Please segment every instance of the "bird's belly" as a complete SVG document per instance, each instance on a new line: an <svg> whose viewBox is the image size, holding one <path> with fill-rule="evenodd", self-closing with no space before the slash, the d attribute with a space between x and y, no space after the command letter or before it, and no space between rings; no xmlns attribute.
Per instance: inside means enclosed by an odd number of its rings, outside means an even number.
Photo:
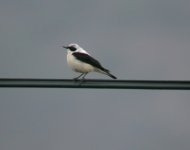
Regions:
<svg viewBox="0 0 190 150"><path fill-rule="evenodd" d="M74 56L70 55L68 56L67 57L67 62L70 67L75 71L77 72L86 73L94 71L94 67L93 66L86 63L84 63L76 59Z"/></svg>

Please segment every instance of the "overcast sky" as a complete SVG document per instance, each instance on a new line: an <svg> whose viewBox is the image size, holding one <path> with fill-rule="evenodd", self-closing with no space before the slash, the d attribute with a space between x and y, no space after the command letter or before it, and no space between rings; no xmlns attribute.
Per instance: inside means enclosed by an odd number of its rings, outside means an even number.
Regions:
<svg viewBox="0 0 190 150"><path fill-rule="evenodd" d="M70 79L78 75L70 70L66 63L66 51L60 46L76 42L98 60L116 76L120 79L173 80L190 80L190 64L190 2L186 0L177 1L171 0L98 0L94 1L82 0L24 0L0 0L0 78L41 78ZM144 150L170 150L190 150L190 126L190 95L188 91L109 90L83 89L0 89L0 150L34 150L53 150ZM87 78L109 79L109 77L92 72Z"/></svg>

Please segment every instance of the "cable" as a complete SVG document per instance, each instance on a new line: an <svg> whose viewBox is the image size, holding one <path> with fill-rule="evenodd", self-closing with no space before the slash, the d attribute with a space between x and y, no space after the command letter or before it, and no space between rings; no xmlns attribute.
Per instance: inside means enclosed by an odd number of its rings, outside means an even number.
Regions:
<svg viewBox="0 0 190 150"><path fill-rule="evenodd" d="M39 79L9 78L0 78L0 88L85 88L114 89L139 89L160 90L190 90L190 81L183 81L177 80L179 81L169 80L100 80L90 79L82 81L76 81L69 79Z"/></svg>

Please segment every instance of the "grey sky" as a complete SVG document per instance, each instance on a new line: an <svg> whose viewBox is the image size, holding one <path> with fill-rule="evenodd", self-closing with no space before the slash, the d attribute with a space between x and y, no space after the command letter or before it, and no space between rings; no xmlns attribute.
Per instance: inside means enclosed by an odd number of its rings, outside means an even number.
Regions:
<svg viewBox="0 0 190 150"><path fill-rule="evenodd" d="M76 42L87 50L115 75L120 79L159 79L190 80L189 58L190 54L190 2L186 0L179 1L169 0L98 0L94 1L80 0L34 0L30 1L16 0L0 0L0 11L0 77L37 78L72 78L76 76L66 65L66 51L61 46L72 42ZM190 95L188 91L144 91L126 90L50 89L0 89L0 150L49 149L67 150L121 150L125 149L134 150L170 149L175 150L189 150L190 129ZM106 76L93 73L86 78L107 78Z"/></svg>

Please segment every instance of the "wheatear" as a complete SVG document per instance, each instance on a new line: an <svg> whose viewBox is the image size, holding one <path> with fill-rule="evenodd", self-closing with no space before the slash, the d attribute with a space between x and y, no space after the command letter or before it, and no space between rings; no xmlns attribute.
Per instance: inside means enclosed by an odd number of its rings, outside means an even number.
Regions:
<svg viewBox="0 0 190 150"><path fill-rule="evenodd" d="M70 67L75 71L81 73L78 77L74 78L76 80L82 77L82 81L86 75L90 72L97 72L108 75L109 76L114 79L118 79L113 75L111 74L109 70L105 68L94 58L86 51L81 47L77 44L76 43L72 43L67 46L63 46L63 48L67 49L67 62Z"/></svg>

